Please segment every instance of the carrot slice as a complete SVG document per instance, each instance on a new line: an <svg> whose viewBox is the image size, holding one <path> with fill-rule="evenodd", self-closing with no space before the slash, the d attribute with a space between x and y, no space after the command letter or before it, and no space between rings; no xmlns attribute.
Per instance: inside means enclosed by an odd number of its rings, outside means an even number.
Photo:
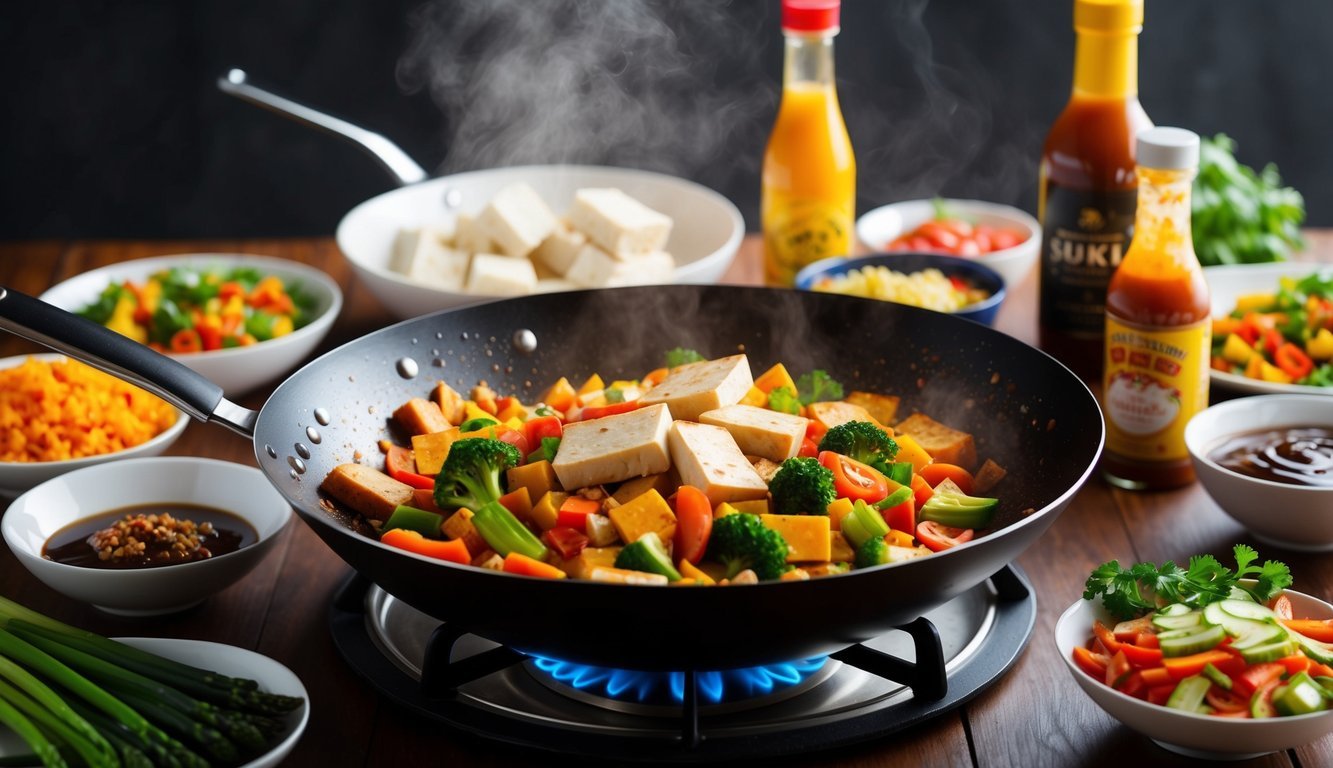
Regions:
<svg viewBox="0 0 1333 768"><path fill-rule="evenodd" d="M471 558L465 543L460 539L445 541L424 538L419 532L405 529L395 528L381 534L380 541L386 544L418 554L461 564L470 564Z"/></svg>
<svg viewBox="0 0 1333 768"><path fill-rule="evenodd" d="M545 578L559 579L566 578L567 574L554 566L516 552L511 552L504 558L503 571L510 573Z"/></svg>
<svg viewBox="0 0 1333 768"><path fill-rule="evenodd" d="M1200 674L1206 664L1211 663L1218 667L1237 657L1225 651L1217 650L1211 650L1187 656L1163 658L1162 665L1169 673L1172 679L1179 681L1192 675Z"/></svg>
<svg viewBox="0 0 1333 768"><path fill-rule="evenodd" d="M1309 638L1323 642L1333 642L1333 620L1301 619L1286 618L1282 622L1285 626L1292 630Z"/></svg>

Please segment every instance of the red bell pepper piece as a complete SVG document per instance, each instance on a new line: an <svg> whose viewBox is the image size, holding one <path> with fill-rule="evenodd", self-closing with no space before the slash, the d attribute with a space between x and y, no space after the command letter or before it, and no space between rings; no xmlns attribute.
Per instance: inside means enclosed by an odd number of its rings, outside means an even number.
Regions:
<svg viewBox="0 0 1333 768"><path fill-rule="evenodd" d="M385 464L387 473L396 480L418 489L434 489L434 479L416 472L415 462L411 449L401 446L390 446L386 453Z"/></svg>
<svg viewBox="0 0 1333 768"><path fill-rule="evenodd" d="M602 406L591 406L583 408L581 414L580 418L585 421L612 415L616 415L629 412L635 410L640 407L638 400L618 403L614 403Z"/></svg>
<svg viewBox="0 0 1333 768"><path fill-rule="evenodd" d="M560 555L564 559L571 559L578 556L589 543L589 538L583 533L573 528L559 525L543 533L543 541Z"/></svg>
<svg viewBox="0 0 1333 768"><path fill-rule="evenodd" d="M561 438L563 431L563 426L559 417L552 415L530 419L524 424L524 431L529 445L534 450L542 445L542 438Z"/></svg>

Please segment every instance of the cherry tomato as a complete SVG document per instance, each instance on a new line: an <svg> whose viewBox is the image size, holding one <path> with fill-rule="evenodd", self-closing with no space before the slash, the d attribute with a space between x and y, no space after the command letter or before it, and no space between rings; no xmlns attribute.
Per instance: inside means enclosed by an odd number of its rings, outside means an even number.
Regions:
<svg viewBox="0 0 1333 768"><path fill-rule="evenodd" d="M677 559L697 563L704 556L711 533L713 518L712 504L706 495L700 489L687 485L679 486L675 496L675 510L677 525L674 543L674 554Z"/></svg>
<svg viewBox="0 0 1333 768"><path fill-rule="evenodd" d="M819 454L817 443L808 437L803 439L797 456L809 458L815 458Z"/></svg>
<svg viewBox="0 0 1333 768"><path fill-rule="evenodd" d="M960 466L952 464L939 462L932 462L921 469L920 476L933 488L937 486L946 478L951 480L961 489L964 494L971 495L975 486L975 481L972 473Z"/></svg>
<svg viewBox="0 0 1333 768"><path fill-rule="evenodd" d="M496 433L495 438L513 445L518 451L520 455L520 462L531 453L529 442L523 431L500 426L502 427L496 427Z"/></svg>
<svg viewBox="0 0 1333 768"><path fill-rule="evenodd" d="M546 416L531 419L524 423L524 432L529 445L535 448L540 447L542 438L562 438L563 426L558 416Z"/></svg>
<svg viewBox="0 0 1333 768"><path fill-rule="evenodd" d="M544 532L542 540L553 549L563 558L567 560L578 556L589 543L589 537L574 528L558 526Z"/></svg>
<svg viewBox="0 0 1333 768"><path fill-rule="evenodd" d="M838 497L843 497L853 500L863 500L870 505L885 498L888 494L888 479L876 469L853 459L831 451L821 451L818 456L819 462L833 473L835 489Z"/></svg>
<svg viewBox="0 0 1333 768"><path fill-rule="evenodd" d="M974 533L973 529L964 529L941 525L932 521L923 521L917 525L916 536L923 545L935 552L939 552L972 540Z"/></svg>
<svg viewBox="0 0 1333 768"><path fill-rule="evenodd" d="M881 511L882 516L891 529L910 534L914 533L916 529L916 512L915 499L910 495L904 502L888 509Z"/></svg>
<svg viewBox="0 0 1333 768"><path fill-rule="evenodd" d="M638 408L640 404L636 401L629 401L627 402L615 403L602 406L593 406L582 408L581 420L588 420L630 412Z"/></svg>

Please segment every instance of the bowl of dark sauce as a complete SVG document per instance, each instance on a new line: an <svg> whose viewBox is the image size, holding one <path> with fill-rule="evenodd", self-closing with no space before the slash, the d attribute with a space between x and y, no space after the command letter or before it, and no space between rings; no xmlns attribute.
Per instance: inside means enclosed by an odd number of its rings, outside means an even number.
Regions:
<svg viewBox="0 0 1333 768"><path fill-rule="evenodd" d="M1282 395L1239 398L1214 405L1194 417L1186 427L1185 440L1199 480L1218 506L1263 542L1298 551L1333 551L1333 399L1325 395Z"/></svg>
<svg viewBox="0 0 1333 768"><path fill-rule="evenodd" d="M153 457L91 467L62 475L35 487L15 500L0 521L4 540L21 563L42 582L65 595L118 615L143 616L171 613L192 607L244 577L271 551L292 514L289 506L258 469L230 462L188 457Z"/></svg>

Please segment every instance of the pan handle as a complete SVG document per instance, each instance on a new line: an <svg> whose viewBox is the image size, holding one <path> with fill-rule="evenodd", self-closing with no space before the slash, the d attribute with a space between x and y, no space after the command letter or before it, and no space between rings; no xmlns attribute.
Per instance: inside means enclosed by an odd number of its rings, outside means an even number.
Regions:
<svg viewBox="0 0 1333 768"><path fill-rule="evenodd" d="M382 164L401 186L417 183L429 178L427 172L399 147L383 135L321 112L249 83L248 75L244 70L233 68L217 80L217 86L222 92L343 138L359 146Z"/></svg>
<svg viewBox="0 0 1333 768"><path fill-rule="evenodd" d="M0 286L0 329L49 347L156 394L200 421L214 421L248 438L253 438L257 413L226 400L220 387L182 364L143 345L95 323L23 293Z"/></svg>

